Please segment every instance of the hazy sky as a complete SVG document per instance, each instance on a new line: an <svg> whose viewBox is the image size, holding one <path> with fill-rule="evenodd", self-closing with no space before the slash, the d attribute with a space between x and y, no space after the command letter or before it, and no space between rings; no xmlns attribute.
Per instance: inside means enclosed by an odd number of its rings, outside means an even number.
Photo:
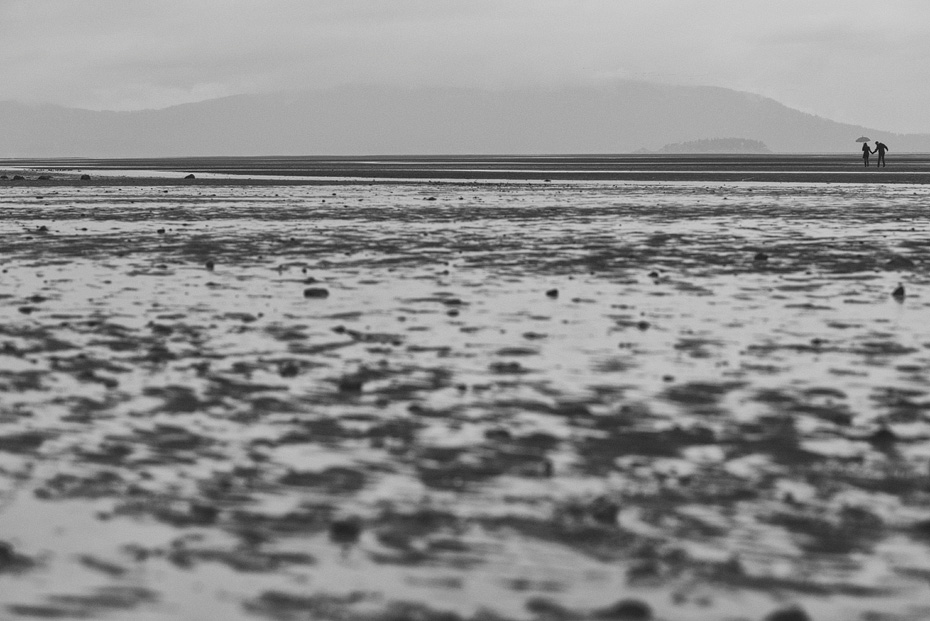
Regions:
<svg viewBox="0 0 930 621"><path fill-rule="evenodd" d="M829 118L894 131L930 131L930 0L201 0L0 0L0 100L42 101L96 109L130 109L160 107L238 93L315 88L354 83L473 86L496 89L537 84L599 83L618 78L730 87L769 96L791 106Z"/></svg>

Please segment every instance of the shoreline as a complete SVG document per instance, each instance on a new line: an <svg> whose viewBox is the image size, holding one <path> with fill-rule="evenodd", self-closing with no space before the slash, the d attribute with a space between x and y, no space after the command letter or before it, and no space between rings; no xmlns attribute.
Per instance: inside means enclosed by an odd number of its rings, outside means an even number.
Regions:
<svg viewBox="0 0 930 621"><path fill-rule="evenodd" d="M436 183L525 182L722 182L881 184L930 184L930 156L918 154L897 155L887 168L861 167L861 160L846 155L762 156L713 155L697 156L515 156L221 157L129 159L0 159L0 174L10 178L0 180L0 187L23 186L89 185L196 185L200 186L243 185L269 186L282 185ZM82 180L80 175L90 175L90 180ZM15 174L26 178L13 180Z"/></svg>

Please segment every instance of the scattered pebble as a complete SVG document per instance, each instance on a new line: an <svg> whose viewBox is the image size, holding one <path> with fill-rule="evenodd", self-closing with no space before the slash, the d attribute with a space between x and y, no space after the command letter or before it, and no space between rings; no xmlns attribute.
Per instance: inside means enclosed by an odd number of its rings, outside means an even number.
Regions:
<svg viewBox="0 0 930 621"><path fill-rule="evenodd" d="M595 611L593 615L593 619L617 621L650 621L654 617L650 606L646 603L636 599L623 599L608 607Z"/></svg>
<svg viewBox="0 0 930 621"><path fill-rule="evenodd" d="M329 533L330 540L335 543L346 545L354 544L358 542L362 531L361 521L357 518L346 518L348 519L335 520L330 524Z"/></svg>
<svg viewBox="0 0 930 621"><path fill-rule="evenodd" d="M546 296L547 296L554 299L554 298L558 298L559 294L559 290L556 288L554 288L547 291L546 292Z"/></svg>
<svg viewBox="0 0 930 621"><path fill-rule="evenodd" d="M810 616L801 608L797 606L793 606L777 610L776 610L765 617L764 621L811 621Z"/></svg>
<svg viewBox="0 0 930 621"><path fill-rule="evenodd" d="M325 288L308 288L304 290L303 295L306 298L322 299L329 297L329 291Z"/></svg>
<svg viewBox="0 0 930 621"><path fill-rule="evenodd" d="M898 300L903 300L906 295L905 288L899 284L897 288L895 288L891 295L894 298Z"/></svg>
<svg viewBox="0 0 930 621"><path fill-rule="evenodd" d="M340 393L349 394L354 394L361 393L365 382L360 378L356 376L343 376L338 383L338 389Z"/></svg>
<svg viewBox="0 0 930 621"><path fill-rule="evenodd" d="M869 438L869 442L875 445L882 446L888 446L892 445L898 441L898 436L890 429L886 426L883 426L873 433Z"/></svg>
<svg viewBox="0 0 930 621"><path fill-rule="evenodd" d="M908 269L916 267L914 261L900 255L896 255L887 262L886 262L885 266L890 269Z"/></svg>

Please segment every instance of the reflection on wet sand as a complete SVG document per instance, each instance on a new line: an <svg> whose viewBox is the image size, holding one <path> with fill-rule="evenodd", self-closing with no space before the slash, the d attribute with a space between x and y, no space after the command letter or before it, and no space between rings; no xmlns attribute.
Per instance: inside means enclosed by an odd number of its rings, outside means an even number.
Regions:
<svg viewBox="0 0 930 621"><path fill-rule="evenodd" d="M279 186L7 186L0 197L0 603L11 618L227 619L920 619L930 616L930 332L927 328L930 190L922 186L668 183L504 184L500 183Z"/></svg>

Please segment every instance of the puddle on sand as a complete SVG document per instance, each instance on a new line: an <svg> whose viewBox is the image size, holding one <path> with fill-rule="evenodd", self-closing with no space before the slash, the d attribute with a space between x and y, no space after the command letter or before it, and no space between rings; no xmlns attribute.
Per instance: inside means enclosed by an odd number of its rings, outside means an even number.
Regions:
<svg viewBox="0 0 930 621"><path fill-rule="evenodd" d="M763 184L417 184L407 185L7 188L0 198L0 600L4 618L453 619L756 619L796 604L815 619L920 619L930 616L930 356L927 191L924 187Z"/></svg>

